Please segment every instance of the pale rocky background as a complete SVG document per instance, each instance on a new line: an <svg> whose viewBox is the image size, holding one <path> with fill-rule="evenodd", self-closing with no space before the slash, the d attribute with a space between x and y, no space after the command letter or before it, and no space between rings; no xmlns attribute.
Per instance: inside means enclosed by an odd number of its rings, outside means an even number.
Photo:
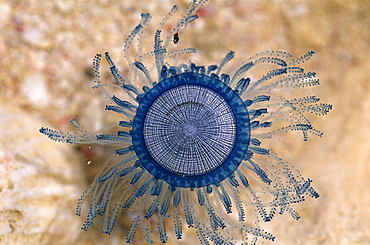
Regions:
<svg viewBox="0 0 370 245"><path fill-rule="evenodd" d="M140 19L140 12L151 12L154 24L159 22L175 3L183 10L189 1L182 0L135 1L101 0L83 1L1 0L0 6L0 244L123 244L125 235L119 229L127 229L129 224L124 214L110 237L99 232L99 223L87 233L79 228L85 219L74 215L77 199L95 174L106 153L100 148L77 147L52 142L37 132L40 127L45 126L63 130L73 130L68 121L74 117L88 129L95 130L115 119L103 110L105 102L102 95L92 89L92 59L96 53L110 52L120 68L124 71L122 48L123 41ZM191 25L184 41L199 51L191 58L198 63L209 64L218 62L230 49L237 53L233 65L262 50L285 50L297 57L313 49L317 55L303 67L316 71L322 85L312 89L308 94L316 94L325 102L333 104L333 111L326 117L312 117L313 124L324 133L323 138L311 137L308 142L303 142L300 135L293 133L281 137L273 147L278 154L296 166L304 176L314 180L313 185L322 196L316 200L309 200L295 206L302 218L296 222L286 214L262 226L277 237L275 242L259 240L259 244L370 244L370 113L370 84L367 73L370 69L369 57L370 41L370 2L362 0L290 0L232 0L228 1L212 0L202 9L200 20ZM199 244L194 231L188 231L182 241L170 240L169 244ZM103 70L103 76L109 77L108 70ZM135 244L142 244L139 236ZM152 46L152 36L147 41ZM157 27L153 24L151 32Z"/></svg>

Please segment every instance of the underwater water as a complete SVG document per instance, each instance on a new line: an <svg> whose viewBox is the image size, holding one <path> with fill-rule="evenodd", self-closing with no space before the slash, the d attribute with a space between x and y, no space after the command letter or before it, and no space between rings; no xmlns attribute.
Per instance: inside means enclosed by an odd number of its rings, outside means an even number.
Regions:
<svg viewBox="0 0 370 245"><path fill-rule="evenodd" d="M323 205L325 208L327 201L325 201L327 196L331 196L329 195L331 194L326 191L322 192L324 189L320 185L320 176L319 179L319 183L317 183L317 176L316 178L313 176L314 170L308 169L308 173L307 170L307 166L301 166L309 160L306 159L311 158L317 158L318 162L317 160L316 162L312 160L311 164L309 164L313 167L316 166L316 163L321 163L320 168L328 168L325 166L327 165L322 163L322 160L323 159L328 157L332 155L328 153L331 152L327 150L324 152L329 154L326 154L326 157L321 158L321 160L316 156L321 154L323 154L318 152L323 152L323 150L318 149L318 150L314 152L320 153L314 156L308 156L307 154L306 158L300 156L300 154L294 150L295 151L288 151L283 147L285 143L286 144L293 144L294 147L294 142L300 144L299 141L302 139L301 134L299 134L298 132L290 133L286 134L292 136L288 136L288 139L294 139L285 142L282 145L280 141L279 142L280 144L278 145L270 144L265 141L262 141L262 145L268 145L269 148L272 145L272 146L275 152L276 151L279 155L281 154L285 156L286 155L288 155L289 161L295 165L298 169L305 169L301 171L303 174L303 176L308 177L313 180L312 187L313 185L317 191L318 189L318 191L321 196L319 199L310 201L310 199L306 199L308 200L304 203L298 204L299 205L294 205L294 207L300 209L301 205L305 205L306 202L312 203L314 205ZM193 61L194 59L194 63L198 65L206 65L206 69L208 65L216 64L219 65L220 63L220 61L226 54L230 49L236 51L235 58L230 62L221 70L225 73L233 74L231 73L240 66L238 62L239 61L244 62L243 57L247 58L246 59L251 55L259 50L261 50L261 51L266 49L267 46L270 50L270 48L268 44L269 43L269 39L264 38L265 43L266 47L262 45L264 47L260 47L255 51L253 51L247 52L247 56L243 53L241 53L237 50L235 50L235 47L230 48L226 48L226 49L222 47L224 45L225 46L224 42L209 42L209 40L216 40L211 38L212 35L209 35L210 39L208 39L206 38L207 41L201 43L206 43L208 47L203 46L204 49L199 49L197 46L197 50L198 52L199 53L188 56L183 56L186 58L179 58L179 60L186 63L189 59ZM102 96L96 93L89 93L92 94L95 99L91 100L86 98L92 98L90 97L78 97L80 96L73 97L68 97L70 98L66 101L70 101L67 103L70 104L72 98L72 101L77 101L77 102L81 99L86 102L82 103L74 103L72 102L73 107L68 109L69 110L73 109L72 110L72 114L71 115L70 113L70 118L77 118L78 122L85 128L87 128L90 132L92 128L93 130L92 132L100 128L105 127L103 126L108 124L103 124L99 122L99 120L95 120L87 121L82 119L83 117L88 118L92 116L90 112L92 111L90 110L85 110L77 109L78 108L86 108L87 105L90 108L96 106L95 102L97 97L103 98L102 101L104 100L104 96ZM305 48L304 45L298 46L296 44L290 47L285 48L283 43L283 50L286 50L291 51L294 53L294 57L298 57L305 52L312 49L316 51L316 55L308 62L302 65L299 65L304 68L305 68L305 71L318 71L318 77L321 78L322 84L323 85L319 87L324 87L327 79L324 79L323 81L323 76L325 77L329 76L324 72L322 72L322 68L317 65L322 63L320 63L325 61L325 58L319 57L326 53L327 52L317 47L320 47L320 40L321 40L325 37L323 36L319 36L315 42L315 45L312 45ZM188 30L191 34L190 36L188 35L181 36L179 37L179 41L176 42L180 45L188 44L185 41L191 37L191 40L195 40L195 42L198 42L203 39L201 39L197 38L196 32L194 32L194 30L198 31L199 33L199 30L203 30L202 26L205 23L209 23L205 20L207 20L207 18L201 17L200 19L195 21L194 23L190 24L186 31L188 32ZM117 53L119 57L120 56L119 53L122 53L121 47L120 49L113 49L106 47L107 48L97 47L96 46L97 50L95 51L95 50L91 48L93 53L89 55L88 56L92 57L96 51L97 52L99 52L103 53L108 50L110 51L110 54L115 62L118 60L119 66L117 63L117 67L121 69L123 74L127 74L127 68L124 68L128 66L125 66L122 62L120 63L118 58L117 60ZM300 211L298 212L304 217L297 222L292 220L293 221L290 221L288 220L285 224L289 225L289 229L295 229L295 232L289 234L289 237L291 234L293 238L297 234L293 234L299 232L300 230L299 228L302 223L302 221L304 225L306 223L308 227L310 227L309 223L310 221L306 219L308 218L309 220L310 216L311 215L306 215ZM314 147L316 147L323 144L325 141L325 139L323 140L314 139L317 137L314 137L310 136L308 142L308 144L305 144L305 148L310 148L317 149ZM193 230L194 232L195 229L187 229L186 226L187 226L185 222L188 222L185 220L182 225L183 226L183 230L184 238L185 240L190 238L191 240L191 233L195 239L196 237L195 231L193 234L192 231ZM103 116L103 118L110 117L111 118L115 116L113 112L104 112L104 107L102 107L98 109L100 110L96 110L96 113L94 113L94 117L95 116L99 119L101 115L105 115L107 117ZM101 80L105 83L113 82L113 78L108 78L110 77L106 74L109 73L109 67L107 68L105 64L102 64L103 68L100 70L103 72L103 76L104 76ZM118 230L123 229L120 227L125 227L127 223L121 221L117 221L113 230L113 232L110 238L106 238L109 236L104 237L104 239L114 239L112 236L116 235L113 233ZM171 220L170 222L167 222L170 224L166 224L167 236L171 239L175 238L176 237L171 237L171 234L175 234L173 230L170 229L174 229L174 225L173 225L171 218L168 218L168 220ZM156 230L156 223L158 223L158 220L155 220L155 215L153 215L150 221L152 224L151 223L152 228L154 226L155 228L151 234L155 237L152 239L157 239L160 237L156 237L156 233L158 236L158 232ZM299 14L300 13L304 15L305 8L304 7L302 11L302 5L300 9L299 7L301 6L296 6L288 5L288 7L295 7L294 10L296 11L292 11L292 14ZM321 130L322 128L325 133L327 133L329 130L329 134L331 130L332 129L328 126L333 124L331 123L326 125L324 124L319 124L318 128ZM258 76L266 73L266 71L261 71L259 75L258 72L254 73L255 72L252 73L253 70L251 70L251 77L250 77L254 82L257 78L258 80ZM236 39L236 42L240 41L241 39L242 41L246 34L251 35L253 35L254 34L246 33L248 34L240 32L240 36L237 37L239 38L233 38L232 41L233 43ZM325 93L325 89L324 88L324 92L319 92L322 90L320 89L316 90L313 94L316 94L321 96L319 97L323 97L325 102L327 101L331 102L332 101L328 99L324 99L328 97L322 95L321 93ZM250 227L254 226L255 228L256 224L254 223L255 221L256 216L254 216L248 220L246 218L246 221ZM50 86L61 86L64 84L65 87L67 83L68 84L70 85L67 85L72 87L79 83L69 83L63 82L65 83L53 83L53 85L49 85ZM275 237L276 235L275 243L279 244L279 238L282 239L287 239L286 236L287 235L282 236L273 232L272 233ZM97 230L98 232L100 228L100 224L101 224L99 219L97 219L92 228L97 228ZM227 234L223 234L225 238L231 236L229 237L236 239L240 238L237 233L235 236L234 232L232 235ZM274 219L270 222L266 223L266 224L274 226L274 222L278 221L279 215L275 215ZM296 97L296 95L294 94L290 94L285 88L283 95L286 96ZM321 122L326 122L327 120L331 121L329 119L321 118L320 121L315 119L312 121L315 122L314 125L317 125L317 123L318 122L323 121ZM268 232L273 231L268 228L270 226L263 226L266 225L262 222L258 223L265 228L263 229ZM60 124L56 123L52 128L57 129L65 128L65 126L60 127ZM153 24L153 21L150 26L153 26L154 30L150 29L154 35L155 28L159 25L157 24ZM89 87L91 86L89 84L85 82L86 83L83 83L88 85L82 90L87 91L91 91ZM171 46L173 42L174 46L176 41L175 34L177 33L175 33L170 41L172 41ZM208 60L207 55L209 57L210 52L214 53L216 57L214 57ZM271 67L275 67L276 64L272 64L271 66L260 65L263 67L267 67L265 68L269 70ZM146 35L146 39L151 40L147 42L153 42L153 37L152 39L151 35ZM92 168L97 165L99 164L95 159L92 163L92 166L89 166ZM151 76L155 77L153 74L153 70L150 70L148 65L147 64L143 62L150 71ZM179 10L178 13L182 13L181 10L185 9L186 5L182 5ZM71 76L72 76L77 73L70 73L65 76L64 79L69 79L66 77ZM209 3L205 6L207 7L209 6L208 10L210 10L212 14L212 6L211 4L211 7ZM139 235L134 238L138 240L143 239L145 238L140 236L142 235ZM83 113L79 113L78 116L71 116L79 110ZM108 93L115 94L115 92L114 90L109 90L109 88L106 89L110 92ZM59 97L60 98L61 98L66 95L68 95L67 91L66 94L61 93ZM304 32L298 32L296 36L300 36L303 34L304 37ZM59 73L61 72L58 72L63 70L64 69L60 69L55 75L57 76L61 75ZM252 206L250 200L248 202L248 199L246 203L247 203L249 207ZM234 16L237 20L238 17L235 17L241 12L235 11L236 15ZM348 151L351 148L349 144L344 143L349 149L346 150ZM211 13L206 17L211 17L208 19L212 19L213 17ZM123 99L122 95L121 93L119 97L117 93L117 98ZM127 210L129 211L127 212L124 211L120 213L128 213L129 216L131 210ZM313 227L311 231L312 232L316 232L314 231L318 228ZM48 76L47 74L49 73L43 73L42 76L46 77ZM203 55L204 53L206 58L200 58L200 55ZM220 209L226 209L222 203ZM125 217L129 220L130 220L135 217L130 216L132 217ZM308 115L308 117L311 122L313 117ZM81 91L81 87L80 89L76 89L75 88L74 93L77 91ZM53 108L58 108L58 106L55 106L54 101L53 103ZM197 200L194 200L195 203L199 203L198 198L195 199ZM286 214L282 216L284 217L288 217L289 219L289 216L290 215ZM266 211L270 211L269 207L265 207ZM237 215L233 218L235 218L238 223L238 217ZM162 38L165 33L167 33L169 32L163 31L162 36ZM237 211L236 213L234 209L232 215L237 214ZM202 50L207 50L209 49L210 50L206 53ZM245 211L246 213L248 212L247 209L249 208L245 207ZM147 10L138 10L141 12L145 12ZM57 99L56 102L59 103L61 99ZM92 149L94 150L98 149L97 148L93 146ZM73 132L73 129L68 129L68 131ZM313 213L315 209L309 209L309 208L306 210L312 210ZM55 114L60 117L63 114ZM74 43L68 43L68 42L65 44L70 45ZM69 63L68 61L68 64L72 64L70 66L72 67L73 62ZM266 203L266 200L265 199L261 201L265 203ZM93 230L89 232L86 233L91 234L93 234L90 232L95 231ZM155 12L150 12L154 15L152 16L155 16ZM158 17L161 18L165 15L164 14L160 16ZM277 139L281 137L279 135L277 138L273 138L273 139ZM293 156L298 156L298 154L300 159L299 159ZM330 176L331 171L328 171L327 172ZM151 224L144 224L144 226L148 226ZM79 229L75 231L78 233L80 233ZM252 48L254 44L252 43L251 47L250 45L249 47ZM138 234L140 234L142 231L141 232L139 228ZM211 22L213 26L216 22ZM79 57L77 53L75 57L77 58ZM190 103L185 105L195 105ZM315 239L316 238L311 236L311 239ZM264 10L269 12L268 8ZM325 149L328 149L329 145L328 146L327 145ZM290 157L292 158L289 158L289 155L295 155ZM121 214L121 218L125 218L123 214L123 217ZM254 7L257 6L252 4L253 8ZM293 23L298 23L300 22L298 21L297 21ZM294 38L290 37L290 38L294 41ZM76 40L72 38L68 40ZM288 60L291 58L283 58ZM366 107L366 103L362 105ZM351 120L353 118L348 118L348 120ZM340 168L336 170L336 171L340 171ZM87 207L88 209L88 206L85 206L85 211ZM330 226L326 229L330 230ZM207 26L203 29L207 29L208 28ZM47 114L52 114L51 111ZM301 149L298 145L298 150ZM321 188L317 189L318 185ZM211 47L216 47L216 49L214 49ZM204 59L201 61L199 61L199 59ZM264 241L264 239L259 239L262 241ZM169 6L167 10L171 9L170 8ZM218 43L222 44L217 46ZM247 49L243 49L243 52L246 50ZM342 62L338 59L337 61L340 62ZM49 84L49 80L46 80L48 83ZM337 180L340 181L341 177ZM253 184L250 180L251 185L253 185ZM181 206L180 211L183 209ZM172 19L176 21L176 18ZM137 20L133 22L137 22L139 20ZM227 20L225 20L225 23L227 23ZM121 39L124 39L124 37L121 37ZM225 38L220 39L223 40L225 40ZM152 45L149 50L152 49ZM212 50L215 50L215 52L212 52ZM80 163L84 164L86 163L82 162ZM324 180L328 178L323 178L323 180ZM343 190L346 190L346 188L343 188ZM228 216L224 216L227 217L232 216L230 215ZM198 22L202 25L197 24ZM256 155L257 154L254 154L254 158ZM191 32L193 28L195 29ZM88 63L89 63L89 61L85 61ZM334 76L334 73L332 73L333 75L331 76ZM121 131L125 130L124 128L123 130L119 130ZM351 181L353 182L351 183L357 183L355 182ZM124 32L127 33L128 33L128 31ZM41 46L42 49L44 46ZM212 60L211 63L209 60ZM142 80L145 81L145 78ZM267 127L266 130L269 130ZM330 138L330 134L329 135L329 140ZM207 214L204 216L207 217ZM294 28L294 24L293 24L293 28ZM127 30L126 26L125 29L126 30ZM64 53L68 53L70 52L66 52ZM63 80L59 80L57 81L61 81ZM63 89L60 91L64 91ZM351 101L353 100L349 100L347 101ZM40 125L40 127L42 126L44 125ZM343 142L347 142L349 141L345 141ZM102 162L104 161L100 161L100 163ZM249 216L247 215L247 217L251 217ZM82 219L80 222L82 223ZM77 66L74 67L78 67L78 64ZM288 142L292 142L293 143L290 143ZM108 175L104 176L107 177ZM352 193L356 193L356 190L355 192ZM214 193L210 194L213 195ZM131 25L134 26L134 24ZM230 26L232 26L231 23ZM47 46L45 47L46 49L47 47ZM218 46L222 46L220 47L218 47ZM276 47L274 46L273 46L274 48ZM71 55L71 54L72 53L68 54ZM58 61L58 59L55 60ZM316 61L319 61L319 64L318 62ZM105 72L102 71L106 70L105 71ZM248 88L250 86L249 84ZM98 111L100 111L102 112L98 112ZM366 121L366 120L367 119L363 120ZM192 129L192 127L189 128ZM254 141L255 143L257 142L255 141ZM233 205L234 203L234 202L232 203ZM236 205L232 206L234 207ZM73 207L70 208L73 209ZM141 15L136 15L139 16ZM169 23L171 22L166 22ZM202 37L203 38L204 40L204 37ZM257 39L260 40L262 39ZM187 57L192 57L190 58ZM329 81L330 83L330 78ZM310 90L312 89L307 89ZM111 131L110 134L112 133ZM125 133L120 133L123 134ZM332 182L331 185L333 184ZM222 187L217 187L220 188ZM324 197L323 195L324 192ZM253 209L252 212L253 214ZM128 226L127 229L129 228ZM180 239L179 242L181 241ZM41 44L42 45L42 41ZM321 69L321 73L320 71ZM293 158L293 162L292 160Z"/></svg>

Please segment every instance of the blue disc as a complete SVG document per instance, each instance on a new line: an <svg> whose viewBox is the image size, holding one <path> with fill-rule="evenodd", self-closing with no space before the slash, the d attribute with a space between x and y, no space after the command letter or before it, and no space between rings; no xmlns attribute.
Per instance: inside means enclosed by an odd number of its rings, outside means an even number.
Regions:
<svg viewBox="0 0 370 245"><path fill-rule="evenodd" d="M217 78L197 73L182 73L163 80L150 90L141 98L138 109L133 121L133 128L131 132L134 148L137 155L145 169L158 179L162 179L174 186L189 188L200 187L218 183L222 181L233 173L238 167L248 148L250 137L250 124L248 112L243 102L237 93Z"/></svg>

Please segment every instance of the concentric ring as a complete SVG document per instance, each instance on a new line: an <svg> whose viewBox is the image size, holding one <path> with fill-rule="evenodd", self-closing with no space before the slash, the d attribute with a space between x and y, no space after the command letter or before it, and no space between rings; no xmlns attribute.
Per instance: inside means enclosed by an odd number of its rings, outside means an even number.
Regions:
<svg viewBox="0 0 370 245"><path fill-rule="evenodd" d="M217 93L203 86L186 84L170 89L158 97L149 109L146 116L144 124L144 138L148 150L158 164L170 171L182 175L191 176L204 174L218 167L227 157L230 153L234 145L236 132L236 123L231 109L227 102Z"/></svg>
<svg viewBox="0 0 370 245"><path fill-rule="evenodd" d="M133 121L133 129L131 133L135 151L145 169L158 179L162 179L171 185L183 187L200 187L220 182L229 176L236 170L247 151L250 139L250 127L248 111L238 94L218 79L200 73L183 73L163 80L144 95L140 102L139 107Z"/></svg>

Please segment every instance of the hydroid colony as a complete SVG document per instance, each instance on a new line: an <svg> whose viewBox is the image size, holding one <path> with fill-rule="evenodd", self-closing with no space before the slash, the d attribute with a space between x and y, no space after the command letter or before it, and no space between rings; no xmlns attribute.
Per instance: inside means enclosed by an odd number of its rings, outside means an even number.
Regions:
<svg viewBox="0 0 370 245"><path fill-rule="evenodd" d="M197 19L196 13L206 1L192 1L167 35L163 33L163 26L179 8L174 6L154 34L154 50L144 53L143 41L151 18L151 14L142 14L142 19L125 41L124 54L130 70L128 74L121 73L108 54L104 54L115 82L106 84L101 81L99 71L102 55L96 55L94 62L95 89L99 89L109 100L106 110L122 114L122 120L115 125L120 128L116 134L105 133L112 125L96 133L86 132L76 121L71 120L80 133L61 132L41 127L40 132L57 141L75 144L96 144L114 147L117 151L105 163L93 182L80 199L77 208L77 215L81 215L82 204L87 201L90 205L89 212L82 228L87 231L98 214L103 216L102 231L108 234L112 233L118 212L122 210L135 214L125 242L131 243L139 229L148 243L153 243L153 232L158 232L160 241L167 242L166 220L173 220L175 237L181 240L185 226L195 228L201 244L234 244L241 240L254 245L259 237L274 240L273 235L259 228L258 221L271 221L276 213L288 213L295 219L300 218L291 205L304 200L304 196L318 198L318 194L311 185L311 180L303 178L295 168L269 149L263 148L263 141L277 134L295 130L301 131L306 141L310 134L321 136L321 132L314 128L304 114L309 113L324 115L331 109L331 105L319 103L319 98L312 96L289 99L271 92L280 88L293 89L319 85L314 72L306 72L298 65L313 57L314 51L294 60L289 53L278 51L265 51L251 57L230 73L224 72L235 52L229 52L218 64L206 66L195 64L184 58L197 51L192 48L182 48L182 38L188 25ZM251 79L247 73L259 66L275 67L258 79ZM259 213L254 225L244 213L247 207L252 207ZM111 88L125 91L125 98L120 98L109 92ZM145 221L154 216L158 222L155 228ZM240 237L230 237L230 229L239 229Z"/></svg>

